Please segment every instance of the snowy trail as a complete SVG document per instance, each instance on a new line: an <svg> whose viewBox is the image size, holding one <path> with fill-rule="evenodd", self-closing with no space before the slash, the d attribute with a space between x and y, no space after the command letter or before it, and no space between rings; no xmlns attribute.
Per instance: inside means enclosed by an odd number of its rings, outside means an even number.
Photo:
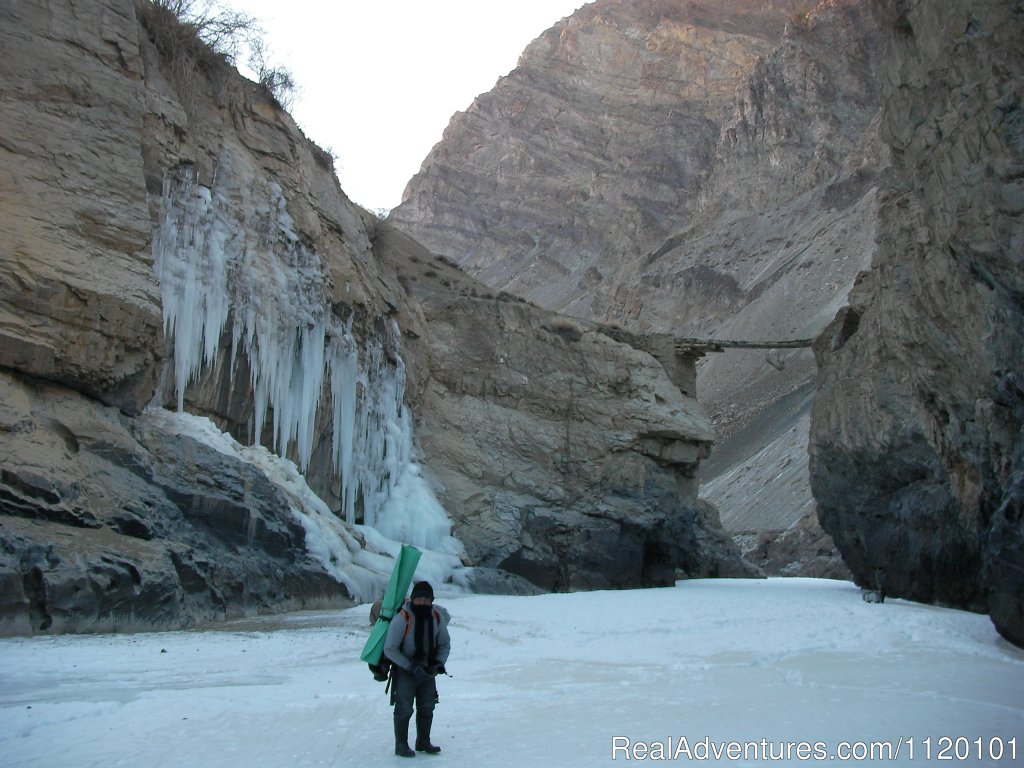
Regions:
<svg viewBox="0 0 1024 768"><path fill-rule="evenodd" d="M939 764L936 753L940 736L1006 744L1003 758L958 762L965 765L1011 765L1024 763L1024 654L1000 639L985 616L891 600L881 605L865 604L855 586L841 582L773 579L766 581L704 580L681 582L673 589L514 597L459 595L438 599L452 612L452 677L442 679L433 739L445 750L436 760L450 766L584 766L638 763L620 750L612 760L613 737L677 748L679 739L720 741L823 742L831 752L840 742L916 740L917 754L910 760L905 742L898 760L863 761L875 765ZM254 620L211 631L0 640L0 766L147 766L392 766L403 761L391 754L390 711L383 690L357 658L368 631L367 608ZM804 765L799 760L701 760L712 765ZM922 755L925 738L931 738L932 761ZM1017 761L1009 759L1014 737Z"/></svg>

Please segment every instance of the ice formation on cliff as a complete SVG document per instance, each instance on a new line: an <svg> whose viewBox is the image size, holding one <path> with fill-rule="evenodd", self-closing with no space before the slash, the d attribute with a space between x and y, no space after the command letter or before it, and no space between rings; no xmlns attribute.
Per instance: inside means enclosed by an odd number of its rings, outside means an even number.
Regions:
<svg viewBox="0 0 1024 768"><path fill-rule="evenodd" d="M270 184L268 199L246 208L235 201L240 192L232 188L230 157L224 156L210 188L197 182L195 171L186 165L164 179L160 225L153 240L154 266L160 283L166 335L174 341L174 383L179 413L184 410L185 392L204 367L217 363L222 336L230 324L231 352L226 375L234 375L239 351L247 358L254 404L251 429L253 445L259 445L270 410L273 430L271 445L280 457L294 451L300 471L308 468L317 439L316 417L323 392L331 397L332 465L340 480L341 514L349 524L356 524L358 507L364 524L401 541L450 556L459 554L459 543L450 537L450 522L412 460L412 419L405 402L405 368L398 350L399 330L393 322L387 328L390 337L368 341L362 349L353 335L350 321L344 322L330 310L326 269L318 254L298 237L280 185ZM312 532L304 516L311 553L331 537L326 532Z"/></svg>

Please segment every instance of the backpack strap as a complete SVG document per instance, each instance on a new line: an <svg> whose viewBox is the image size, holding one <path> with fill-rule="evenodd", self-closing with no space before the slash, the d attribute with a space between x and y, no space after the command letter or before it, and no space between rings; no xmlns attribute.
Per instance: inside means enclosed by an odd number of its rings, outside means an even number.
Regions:
<svg viewBox="0 0 1024 768"><path fill-rule="evenodd" d="M403 607L400 612L406 620L405 637L409 635L411 628L411 621L410 623L411 614ZM441 615L438 609L433 609L433 616L435 624L435 631L441 622Z"/></svg>
<svg viewBox="0 0 1024 768"><path fill-rule="evenodd" d="M404 633L404 637L408 637L411 631L412 623L411 619L412 617L410 613L403 607L399 612L406 621L406 625ZM435 633L441 622L441 615L438 609L434 608L433 613Z"/></svg>

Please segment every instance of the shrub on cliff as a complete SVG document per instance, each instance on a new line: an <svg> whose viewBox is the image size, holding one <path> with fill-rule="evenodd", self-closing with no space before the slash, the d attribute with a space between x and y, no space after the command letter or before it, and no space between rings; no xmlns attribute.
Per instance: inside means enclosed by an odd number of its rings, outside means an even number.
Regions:
<svg viewBox="0 0 1024 768"><path fill-rule="evenodd" d="M222 7L213 0L148 0L142 4L141 20L157 50L168 65L175 85L186 104L195 93L193 82L196 72L201 72L212 84L219 85L224 72L237 64L238 58L243 52L248 51L248 64L269 99L285 110L290 106L297 86L289 69L269 64L263 30L256 19L243 13Z"/></svg>

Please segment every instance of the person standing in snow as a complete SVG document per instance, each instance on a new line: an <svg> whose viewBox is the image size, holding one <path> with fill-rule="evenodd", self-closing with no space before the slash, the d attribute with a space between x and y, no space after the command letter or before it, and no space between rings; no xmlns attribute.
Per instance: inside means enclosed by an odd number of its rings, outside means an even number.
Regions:
<svg viewBox="0 0 1024 768"><path fill-rule="evenodd" d="M415 757L415 752L408 746L408 734L414 700L416 707L416 750L430 754L440 753L440 748L430 743L430 734L435 704L437 700L436 675L445 673L445 666L450 650L450 640L447 625L450 617L444 608L433 604L433 589L427 581L419 581L414 586L409 600L390 622L383 653L393 663L392 676L394 710L395 754L404 757Z"/></svg>

